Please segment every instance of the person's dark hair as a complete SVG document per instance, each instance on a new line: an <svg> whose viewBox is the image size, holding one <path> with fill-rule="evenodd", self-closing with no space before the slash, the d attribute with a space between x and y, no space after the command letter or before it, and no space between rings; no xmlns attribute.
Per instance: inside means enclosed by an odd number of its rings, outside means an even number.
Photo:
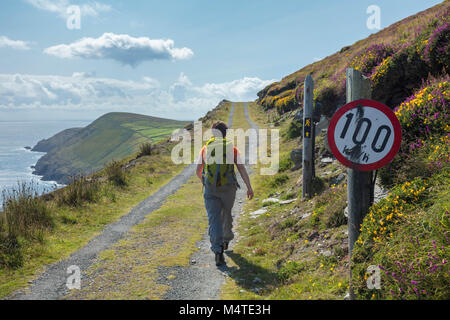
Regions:
<svg viewBox="0 0 450 320"><path fill-rule="evenodd" d="M228 127L224 122L220 121L217 121L213 123L212 128L214 132L214 129L220 131L222 133L222 137L225 138L227 133Z"/></svg>

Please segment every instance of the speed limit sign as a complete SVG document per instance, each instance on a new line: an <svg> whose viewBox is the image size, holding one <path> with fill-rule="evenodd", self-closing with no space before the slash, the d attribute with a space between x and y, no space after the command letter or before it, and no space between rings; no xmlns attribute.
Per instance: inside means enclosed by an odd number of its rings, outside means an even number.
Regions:
<svg viewBox="0 0 450 320"><path fill-rule="evenodd" d="M372 100L358 100L350 103L339 109L333 117L330 123L328 131L328 140L330 148L334 156L344 165L350 168L361 171L369 171L378 169L389 163L397 153L400 147L401 141L401 126L396 116L392 110L383 104Z"/></svg>

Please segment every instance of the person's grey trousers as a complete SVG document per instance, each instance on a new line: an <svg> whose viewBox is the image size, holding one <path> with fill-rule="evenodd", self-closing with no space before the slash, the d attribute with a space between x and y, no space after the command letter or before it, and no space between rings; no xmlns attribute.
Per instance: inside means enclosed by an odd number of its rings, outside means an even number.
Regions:
<svg viewBox="0 0 450 320"><path fill-rule="evenodd" d="M220 253L224 250L222 246L224 241L229 242L235 237L232 230L233 223L232 210L235 200L237 188L237 184L232 184L225 186L213 187L206 184L204 186L204 200L209 222L209 233L211 245L211 250L215 253Z"/></svg>

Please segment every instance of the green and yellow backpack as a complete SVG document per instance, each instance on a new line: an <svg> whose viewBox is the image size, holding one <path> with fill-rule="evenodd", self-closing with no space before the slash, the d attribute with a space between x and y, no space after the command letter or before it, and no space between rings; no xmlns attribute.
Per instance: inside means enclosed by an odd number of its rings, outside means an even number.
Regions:
<svg viewBox="0 0 450 320"><path fill-rule="evenodd" d="M224 186L228 185L237 184L237 181L234 168L234 162L230 164L227 164L227 150L231 153L234 160L234 147L232 141L228 141L224 138L214 137L207 142L204 155L205 163L203 169L203 177L204 183L210 186ZM222 163L216 163L215 151L221 147L223 151L222 156L223 156Z"/></svg>

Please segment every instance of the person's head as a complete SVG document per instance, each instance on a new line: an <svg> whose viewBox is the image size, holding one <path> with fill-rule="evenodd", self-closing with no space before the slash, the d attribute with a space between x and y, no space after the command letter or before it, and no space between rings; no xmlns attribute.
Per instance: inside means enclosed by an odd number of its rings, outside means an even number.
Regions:
<svg viewBox="0 0 450 320"><path fill-rule="evenodd" d="M220 121L217 121L213 123L212 128L214 135L216 135L216 130L218 130L221 134L223 138L225 138L227 133L228 127L224 122Z"/></svg>

